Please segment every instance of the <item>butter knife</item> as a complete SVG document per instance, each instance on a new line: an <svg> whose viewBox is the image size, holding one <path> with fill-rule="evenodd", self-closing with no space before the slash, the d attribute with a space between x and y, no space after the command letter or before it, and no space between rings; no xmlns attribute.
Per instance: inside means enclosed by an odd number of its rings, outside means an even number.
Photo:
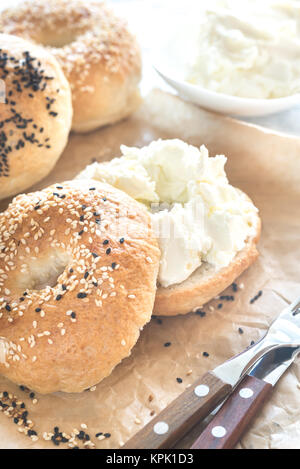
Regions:
<svg viewBox="0 0 300 469"><path fill-rule="evenodd" d="M253 419L258 413L265 401L271 394L275 385L295 359L300 351L300 347L282 347L269 352L254 366L252 371L244 377L237 387L225 402L191 447L191 449L230 449L234 448Z"/></svg>
<svg viewBox="0 0 300 469"><path fill-rule="evenodd" d="M181 394L124 445L122 449L146 449L170 448L190 430L193 426L206 417L222 403L242 380L264 356L277 349L287 347L295 348L300 347L300 297L285 309L271 325L264 337L258 342L244 351L203 376Z"/></svg>

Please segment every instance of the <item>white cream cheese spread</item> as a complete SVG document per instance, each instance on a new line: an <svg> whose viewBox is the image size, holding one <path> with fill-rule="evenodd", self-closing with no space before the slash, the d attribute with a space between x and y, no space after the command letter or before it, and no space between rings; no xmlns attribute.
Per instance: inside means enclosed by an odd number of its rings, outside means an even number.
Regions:
<svg viewBox="0 0 300 469"><path fill-rule="evenodd" d="M287 96L300 92L300 1L290 0L229 0L218 2L218 6L214 6L206 8L198 28L198 36L194 44L190 44L189 51L190 56L185 75L185 79L190 83L200 85L210 90L240 97L257 98L275 98Z"/></svg>
<svg viewBox="0 0 300 469"><path fill-rule="evenodd" d="M228 265L237 253L243 248L248 237L254 234L257 209L243 193L229 184L224 169L226 158L221 155L210 157L204 145L199 149L180 140L157 140L140 149L121 146L122 156L105 163L93 163L76 177L80 179L87 178L108 183L124 191L138 201L146 205L152 216L154 228L158 237L161 253L160 269L158 279L160 284L165 287L185 280L204 262L208 262L218 269Z"/></svg>

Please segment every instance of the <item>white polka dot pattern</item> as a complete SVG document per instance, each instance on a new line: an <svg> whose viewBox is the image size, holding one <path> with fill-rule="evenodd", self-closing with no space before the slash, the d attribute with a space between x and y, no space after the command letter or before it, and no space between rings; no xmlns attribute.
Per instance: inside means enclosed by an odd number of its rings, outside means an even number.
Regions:
<svg viewBox="0 0 300 469"><path fill-rule="evenodd" d="M247 399L252 397L254 393L252 389L248 388L242 388L239 392L240 397L244 399Z"/></svg>
<svg viewBox="0 0 300 469"><path fill-rule="evenodd" d="M221 438L225 436L227 432L225 428L221 426L214 426L211 432L213 436L217 438Z"/></svg>
<svg viewBox="0 0 300 469"><path fill-rule="evenodd" d="M169 428L168 424L166 422L160 421L162 422L158 422L154 425L153 429L156 434L160 435L164 434L168 432Z"/></svg>
<svg viewBox="0 0 300 469"><path fill-rule="evenodd" d="M194 392L198 397L202 397L207 396L210 390L208 386L206 385L199 385L195 388Z"/></svg>

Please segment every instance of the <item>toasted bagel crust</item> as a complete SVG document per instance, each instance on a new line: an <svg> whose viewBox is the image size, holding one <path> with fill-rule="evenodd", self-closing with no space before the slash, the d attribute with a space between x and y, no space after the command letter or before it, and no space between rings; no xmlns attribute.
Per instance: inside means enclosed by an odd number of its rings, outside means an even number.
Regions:
<svg viewBox="0 0 300 469"><path fill-rule="evenodd" d="M56 184L38 192L21 195L15 198L6 211L0 214L0 373L17 383L43 393L58 391L79 392L94 385L107 376L120 361L129 355L139 336L140 330L150 320L154 302L160 253L151 226L150 216L145 208L124 193L106 184L85 180Z"/></svg>
<svg viewBox="0 0 300 469"><path fill-rule="evenodd" d="M138 85L141 77L141 56L139 47L135 38L128 30L126 22L117 17L102 3L93 1L73 0L28 0L14 8L8 8L0 14L0 31L20 36L43 46L53 54L60 64L71 86L74 111L72 129L79 132L87 132L104 125L116 122L136 110L141 101Z"/></svg>
<svg viewBox="0 0 300 469"><path fill-rule="evenodd" d="M0 34L0 69L3 82L6 101L0 103L0 141L1 145L0 164L0 199L13 195L26 189L43 178L51 171L61 154L67 142L72 120L72 103L70 86L57 60L46 50L18 37L6 34Z"/></svg>

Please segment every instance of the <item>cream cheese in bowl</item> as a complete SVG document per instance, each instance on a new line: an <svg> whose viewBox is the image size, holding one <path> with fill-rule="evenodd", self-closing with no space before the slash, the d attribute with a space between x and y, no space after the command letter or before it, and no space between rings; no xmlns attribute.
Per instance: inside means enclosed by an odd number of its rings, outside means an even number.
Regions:
<svg viewBox="0 0 300 469"><path fill-rule="evenodd" d="M263 1L251 0L244 1L231 1L221 2L223 7L207 8L204 14L205 19L201 24L193 51L194 56L190 58L190 62L185 73L185 80L190 83L202 86L212 91L245 98L268 99L286 97L300 92L300 2L290 0L267 0Z"/></svg>
<svg viewBox="0 0 300 469"><path fill-rule="evenodd" d="M242 250L248 237L254 234L256 229L257 209L245 194L229 184L224 169L226 158L222 155L210 157L204 145L199 149L180 140L158 140L143 148L121 146L122 156L105 163L95 163L88 166L76 178L88 178L108 183L125 192L140 202L146 205L151 215L161 251L160 267L158 281L164 287L182 282L190 276L203 262L207 262L218 269L229 265L238 251Z"/></svg>
<svg viewBox="0 0 300 469"><path fill-rule="evenodd" d="M187 2L186 13L170 23L167 35L164 26L160 28L158 45L153 47L152 62L159 75L185 99L212 111L234 116L264 116L287 110L300 104L300 2L296 0L207 0L203 2Z"/></svg>

